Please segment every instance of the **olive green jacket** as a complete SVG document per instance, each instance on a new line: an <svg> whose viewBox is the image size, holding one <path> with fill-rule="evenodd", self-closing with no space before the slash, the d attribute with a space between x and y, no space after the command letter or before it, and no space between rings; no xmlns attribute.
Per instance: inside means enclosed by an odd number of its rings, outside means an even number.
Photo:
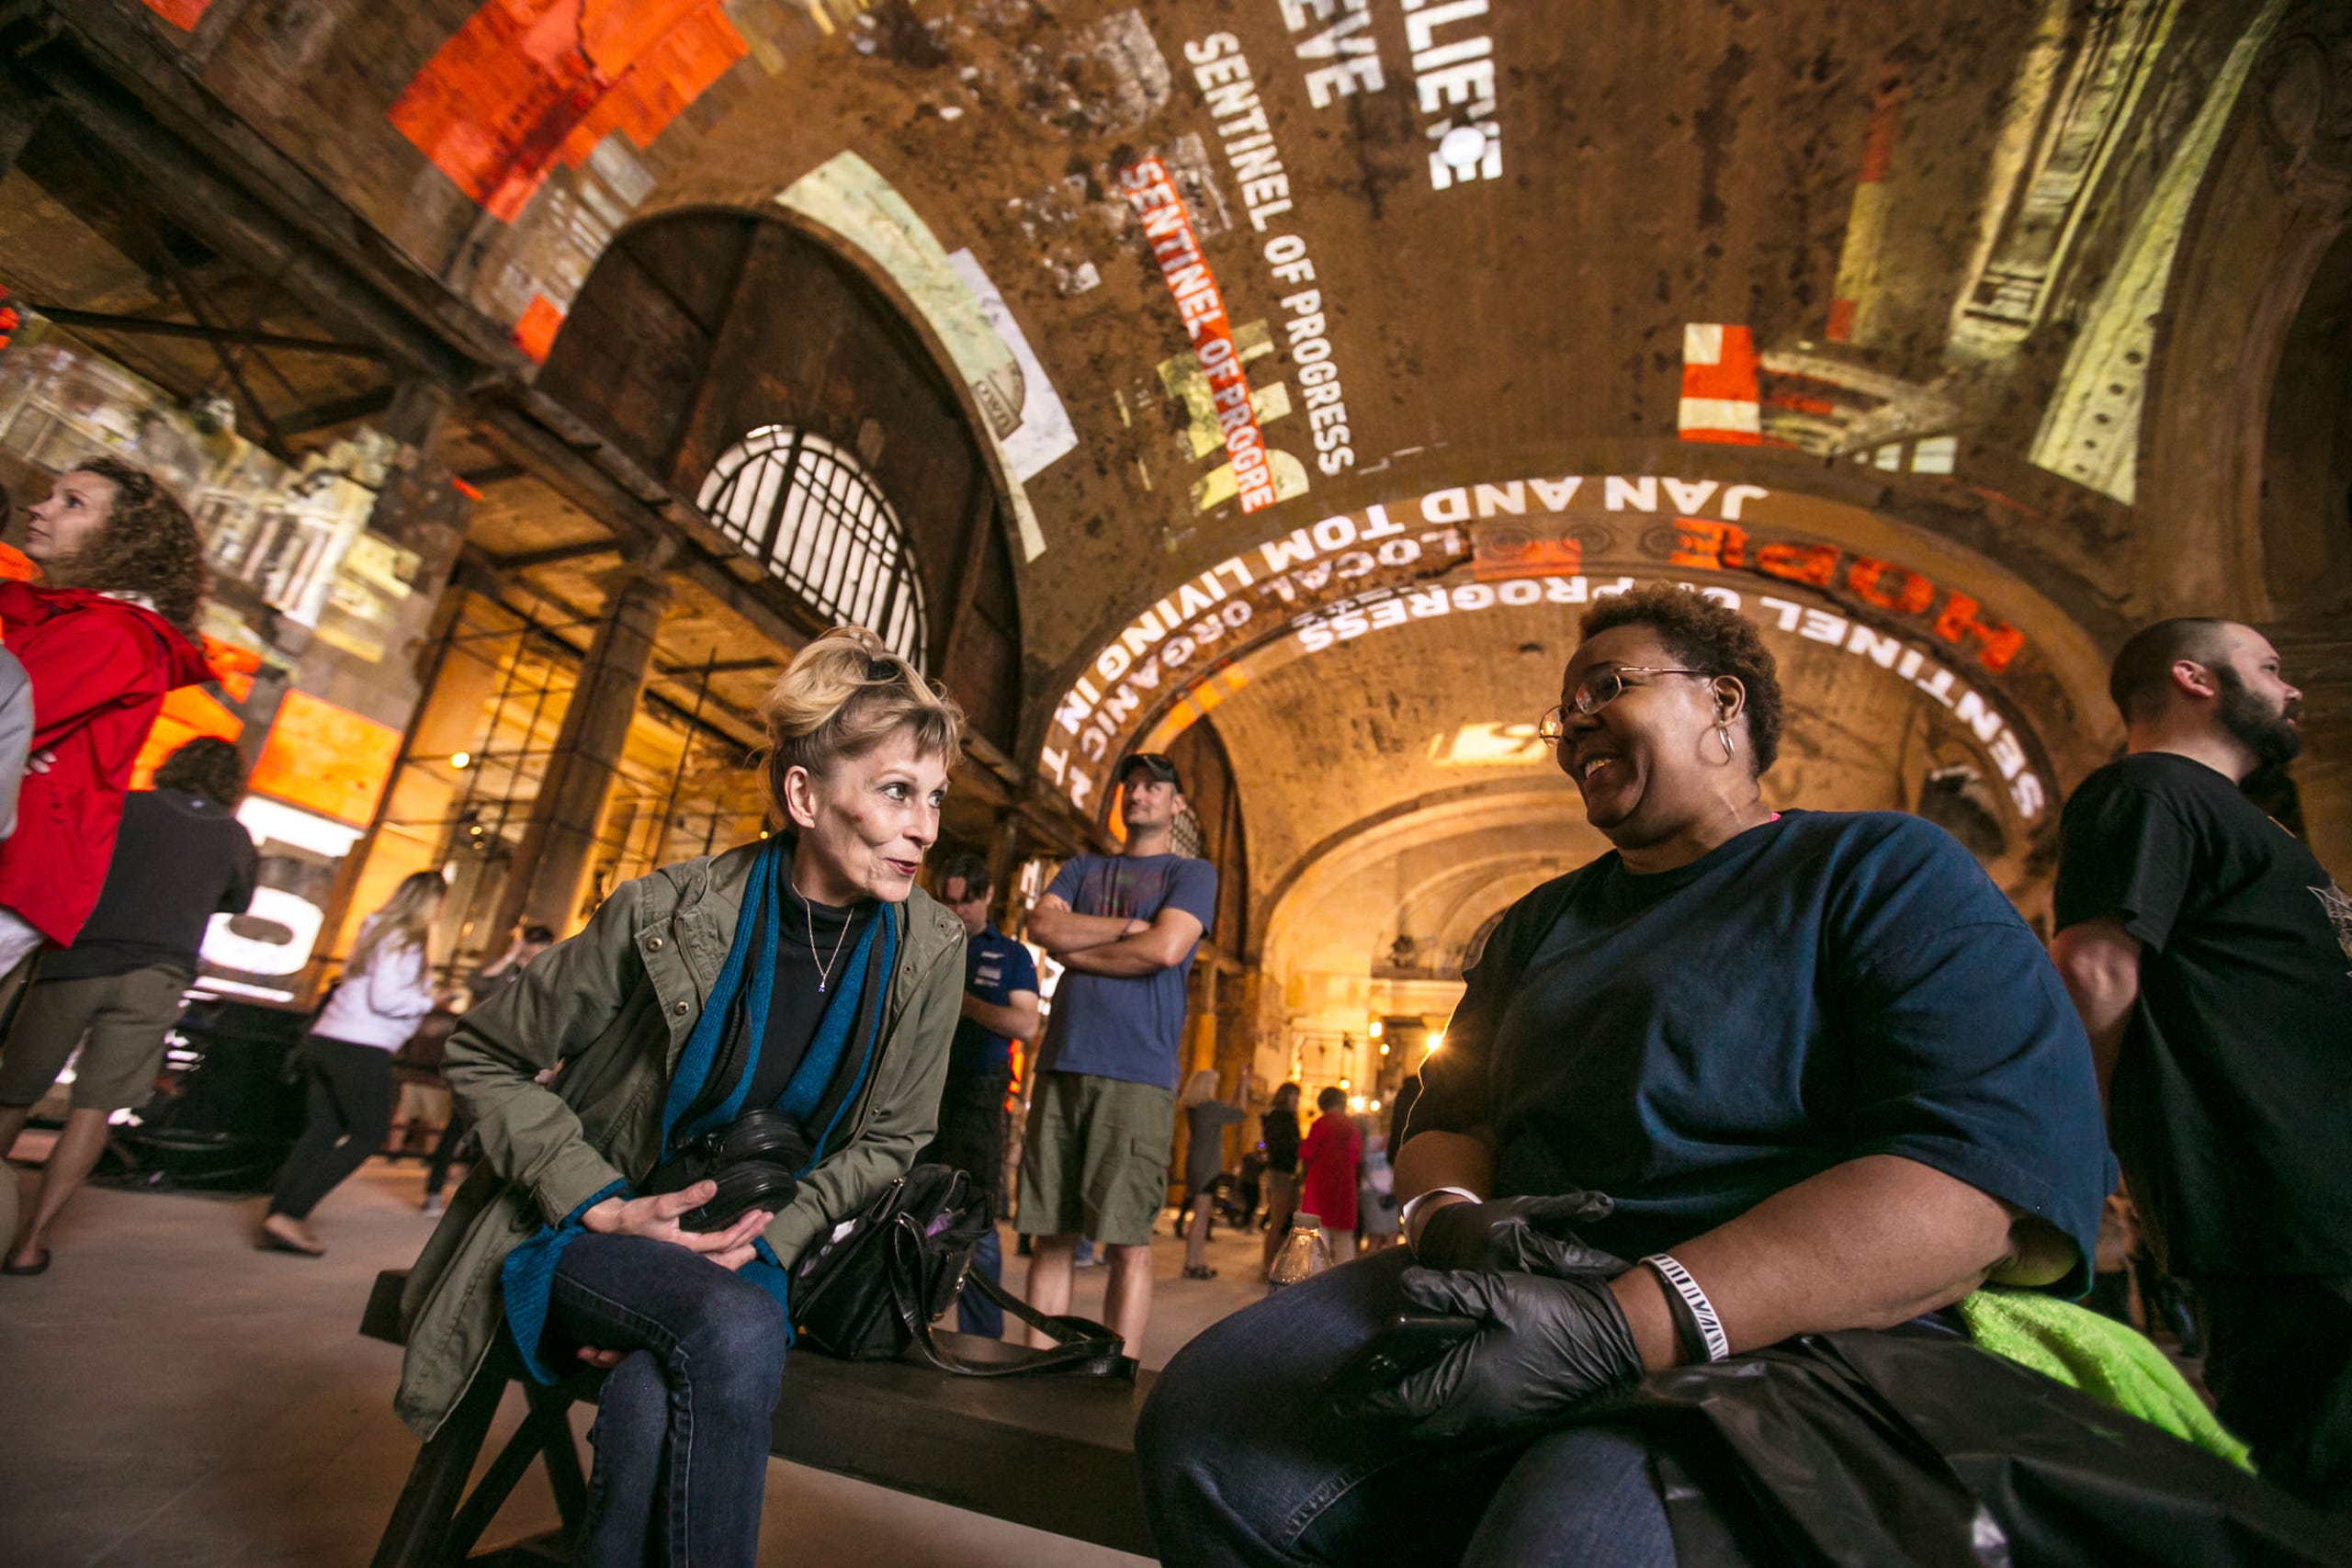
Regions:
<svg viewBox="0 0 2352 1568"><path fill-rule="evenodd" d="M642 1179L657 1162L661 1113L675 1065L725 961L759 844L664 868L618 887L580 933L534 960L517 982L467 1016L448 1043L443 1069L481 1142L482 1164L459 1190L411 1273L401 1302L406 1349L396 1412L427 1438L456 1405L503 1328L500 1272L507 1253L545 1224L559 1223L613 1181ZM764 1235L787 1267L813 1239L856 1212L909 1167L932 1136L963 990L965 934L958 920L918 889L889 912L901 922L896 973L889 976L878 1057L849 1116L847 1136L812 1172Z"/></svg>

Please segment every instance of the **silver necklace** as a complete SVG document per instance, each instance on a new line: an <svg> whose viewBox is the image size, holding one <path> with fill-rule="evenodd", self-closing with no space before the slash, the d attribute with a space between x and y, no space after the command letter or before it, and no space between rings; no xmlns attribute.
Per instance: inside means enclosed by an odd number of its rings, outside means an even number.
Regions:
<svg viewBox="0 0 2352 1568"><path fill-rule="evenodd" d="M797 886L794 891L804 906L804 915L808 924L812 962L816 962L820 970L820 984L818 988L820 994L827 993L831 968L838 961L851 919L845 917L831 957L821 961L817 959L813 921L813 910L808 900L797 893Z"/></svg>

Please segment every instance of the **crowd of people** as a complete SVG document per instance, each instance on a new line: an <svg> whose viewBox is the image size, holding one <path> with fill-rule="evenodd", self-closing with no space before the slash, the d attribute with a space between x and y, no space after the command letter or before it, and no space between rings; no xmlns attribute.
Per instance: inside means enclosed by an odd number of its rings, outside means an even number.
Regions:
<svg viewBox="0 0 2352 1568"><path fill-rule="evenodd" d="M1755 626L1690 590L1656 585L1594 604L1539 731L1611 851L1514 903L1476 957L1445 1034L1384 1127L1329 1086L1301 1125L1302 1086L1185 1068L1187 976L1219 906L1215 867L1174 850L1184 782L1173 759L1137 752L1119 764L1119 853L1072 855L1026 913L1026 939L1060 967L1048 1017L1032 950L991 921L1006 903L981 856L928 865L964 721L955 699L868 631L836 627L795 655L762 704L772 836L623 884L569 940L532 928L459 990L433 977L443 878L413 874L364 923L303 1043L308 1117L261 1221L264 1246L315 1256L311 1211L386 1142L404 1065L450 1089L426 1202L439 1221L407 1280L400 1416L430 1437L499 1346L537 1379L602 1369L584 1564L754 1561L771 1410L787 1388L795 1263L919 1161L956 1167L1023 1240L1029 1306L1066 1315L1080 1247L1107 1255L1107 1326L1132 1351L1151 1321L1154 1238L1182 1123L1183 1279L1204 1280L1235 1129L1250 1127L1266 1265L1310 1213L1342 1262L1214 1324L1177 1351L1143 1410L1136 1453L1147 1513L1164 1562L1667 1565L1702 1526L1728 1563L1835 1539L1851 1561L1894 1561L1933 1513L1904 1500L1973 1486L1973 1545L2066 1542L2067 1561L2334 1561L2352 1503L2352 899L2240 786L2299 751L2301 696L2257 631L2219 619L2162 621L2125 642L2111 672L2128 753L2081 784L2064 807L2049 947L1956 840L1917 816L1772 807L1764 797L1791 694ZM22 781L0 857L0 1152L79 1047L71 1112L0 1269L36 1275L114 1112L145 1097L210 915L244 909L255 886L235 747L195 740L130 793L130 764L166 691L205 675L190 633L201 559L186 511L138 470L94 459L30 512L39 581L0 584L0 793ZM2169 1364L2080 1307L2123 1192L2159 1272L2193 1302L2211 1416ZM684 1159L751 1129L763 1141L759 1181ZM1853 1470L1850 1488L1785 1485L1790 1454ZM1001 1337L1002 1314L975 1288L956 1303L965 1332ZM1984 1482L1985 1450L2030 1456L2031 1484ZM1025 1048L1018 1160L1009 1157L1006 1103ZM972 1261L993 1282L1004 1267L992 1226ZM461 1142L475 1171L444 1198Z"/></svg>

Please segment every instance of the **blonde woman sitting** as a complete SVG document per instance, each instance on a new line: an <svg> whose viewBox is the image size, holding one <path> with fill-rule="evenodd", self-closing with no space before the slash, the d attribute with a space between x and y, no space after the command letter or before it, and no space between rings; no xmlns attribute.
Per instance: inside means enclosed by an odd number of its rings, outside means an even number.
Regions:
<svg viewBox="0 0 2352 1568"><path fill-rule="evenodd" d="M750 1565L756 1557L769 1426L790 1340L786 1271L801 1252L908 1168L932 1134L963 987L963 926L916 887L959 744L961 712L869 631L843 626L820 637L796 658L762 705L770 742L764 773L778 836L648 874L616 890L581 933L546 953L498 996L468 1014L448 1045L444 1069L483 1152L411 1276L402 1308L412 1325L397 1409L422 1434L436 1430L503 1333L541 1382L582 1362L610 1369L595 1419L593 1499L577 1560L582 1565ZM662 1191L664 1161L697 1138L763 1111L797 1131L784 1188L738 1213L709 1180Z"/></svg>

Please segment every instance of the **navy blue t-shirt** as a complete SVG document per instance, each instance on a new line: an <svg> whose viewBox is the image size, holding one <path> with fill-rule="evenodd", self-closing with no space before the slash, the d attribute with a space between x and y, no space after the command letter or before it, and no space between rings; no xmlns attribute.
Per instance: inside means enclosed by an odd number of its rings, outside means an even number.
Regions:
<svg viewBox="0 0 2352 1568"><path fill-rule="evenodd" d="M2039 1216L2076 1244L2078 1261L2058 1290L2085 1289L2103 1199L2114 1184L2087 1042L2056 974L2030 930L1957 840L1925 820L1896 813L1788 813L1669 873L1633 874L1613 852L1523 897L1496 928L1438 1051L1428 1059L1408 1133L1489 1131L1496 1141L1498 1196L1595 1190L1617 1200L1611 1217L1586 1229L1587 1239L1628 1259L1676 1247L1835 1165L1876 1153L1909 1157Z"/></svg>
<svg viewBox="0 0 2352 1568"><path fill-rule="evenodd" d="M1006 1006L1014 992L1037 993L1040 984L1034 961L1025 947L990 925L967 942L966 993L993 1006ZM959 1019L951 1047L949 1078L1002 1077L1010 1073L1010 1037L989 1030L969 1017Z"/></svg>
<svg viewBox="0 0 2352 1568"><path fill-rule="evenodd" d="M1047 1068L1159 1086L1172 1090L1177 1087L1181 1034L1186 1012L1186 986L1197 943L1179 964L1141 977L1104 976L1068 969L1058 982L1049 1030ZM1205 931L1213 923L1217 894L1216 870L1208 861L1172 854L1125 857L1080 854L1063 863L1046 892L1063 897L1077 913L1154 921L1162 909L1171 906L1193 915Z"/></svg>

